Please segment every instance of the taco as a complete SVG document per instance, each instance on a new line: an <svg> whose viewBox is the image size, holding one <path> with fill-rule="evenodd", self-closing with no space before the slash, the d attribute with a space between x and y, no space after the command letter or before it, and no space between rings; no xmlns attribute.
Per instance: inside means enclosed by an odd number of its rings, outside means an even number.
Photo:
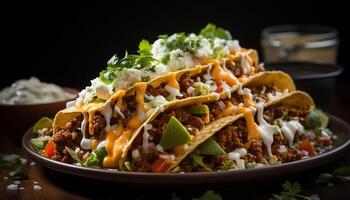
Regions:
<svg viewBox="0 0 350 200"><path fill-rule="evenodd" d="M206 97L200 97L180 102L167 107L161 112L154 112L137 132L131 137L121 158L119 163L119 167L124 170L148 172L166 172L178 164L189 152L193 151L199 141L203 140L212 133L224 123L226 117L238 118L242 115L233 111L237 107L254 108L257 103L268 103L276 101L295 89L292 79L286 74L281 72L266 72L252 77L249 81L233 90L228 93L223 92L221 96L213 95ZM251 114L250 120L254 120Z"/></svg>
<svg viewBox="0 0 350 200"><path fill-rule="evenodd" d="M268 103L258 103L255 108L250 108L251 112L244 112L235 116L230 116L214 122L205 128L206 136L194 141L190 151L186 151L186 159L184 155L175 163L168 170L175 172L190 172L221 171L252 168L273 165L300 160L315 156L323 153L328 150L332 149L332 134L327 128L328 118L320 111L316 109L313 101L309 95L300 91L296 91L275 101ZM252 121L251 115L255 115Z"/></svg>
<svg viewBox="0 0 350 200"><path fill-rule="evenodd" d="M106 147L107 158L101 163L103 167L114 167L126 148L126 144L134 134L153 113L160 112L167 108L187 101L192 102L216 99L229 94L262 73L265 69L259 63L256 51L241 48L236 40L232 40L229 32L210 24L198 35L179 33L168 36L162 36L151 45L148 41L142 40L139 46L139 55L127 55L121 59L115 56L109 60L107 69L101 72L99 77L93 80L91 85L83 90L75 101L67 103L67 108L56 114L53 125L53 139L55 143L56 151L52 159L63 161L72 162L72 156L67 152L66 147L73 148L81 155L87 155L99 148Z"/></svg>

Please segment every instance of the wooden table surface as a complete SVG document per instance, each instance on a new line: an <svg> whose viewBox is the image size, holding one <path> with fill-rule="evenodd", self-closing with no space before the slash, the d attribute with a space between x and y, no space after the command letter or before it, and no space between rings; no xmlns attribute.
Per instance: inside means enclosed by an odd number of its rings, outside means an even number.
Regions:
<svg viewBox="0 0 350 200"><path fill-rule="evenodd" d="M11 184L15 180L7 179L7 170L0 169L0 199L70 199L74 200L87 199L176 199L176 197L183 199L188 199L201 196L207 189L212 189L216 192L221 194L224 199L269 199L273 193L280 193L281 189L281 185L285 180L296 181L300 183L303 190L302 194L318 194L321 199L350 199L350 183L337 184L332 186L316 184L315 180L321 172L330 172L339 166L350 166L350 150L348 150L338 159L324 166L299 173L295 173L287 176L282 176L271 179L267 176L266 180L259 181L232 185L199 185L183 186L179 185L167 186L128 185L92 180L64 174L56 172L38 165L39 164L31 165L29 159L25 167L29 175L29 179L21 181L20 186L25 188L12 191L7 189L7 185ZM343 91L350 91L349 83L337 83L335 109L331 112L350 123L350 111L349 96ZM24 150L20 146L16 145L2 133L0 133L0 152L18 154L25 158ZM34 190L33 185L38 185L42 188L39 190Z"/></svg>

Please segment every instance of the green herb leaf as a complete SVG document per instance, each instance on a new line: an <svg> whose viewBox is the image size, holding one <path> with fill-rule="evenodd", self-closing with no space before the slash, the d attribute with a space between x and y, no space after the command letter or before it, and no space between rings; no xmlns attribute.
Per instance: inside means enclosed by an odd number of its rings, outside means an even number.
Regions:
<svg viewBox="0 0 350 200"><path fill-rule="evenodd" d="M88 158L87 159L84 164L84 165L89 167L92 166L102 166L103 159L104 159L107 154L105 147L102 147L89 154Z"/></svg>
<svg viewBox="0 0 350 200"><path fill-rule="evenodd" d="M104 147L102 147L98 149L95 151L95 153L97 156L97 158L101 161L99 162L103 161L104 157L105 158L107 154L106 148Z"/></svg>
<svg viewBox="0 0 350 200"><path fill-rule="evenodd" d="M190 153L190 156L195 163L204 168L208 170L209 171L211 171L211 169L205 164L203 160L204 158L204 156L201 156L197 154L192 153L191 155Z"/></svg>
<svg viewBox="0 0 350 200"><path fill-rule="evenodd" d="M292 184L288 181L286 181L286 182L282 184L282 188L286 191L288 191L288 192L296 194L301 192L301 187L299 183L297 182L296 182L293 184Z"/></svg>
<svg viewBox="0 0 350 200"><path fill-rule="evenodd" d="M118 54L114 54L107 62L107 66L113 67L118 63L119 59L117 55Z"/></svg>
<svg viewBox="0 0 350 200"><path fill-rule="evenodd" d="M284 181L286 182L282 184L283 191L278 195L279 194L273 194L270 200L295 200L299 199L312 200L319 200L319 199L318 195L314 195L314 194L310 196L306 196L299 194L301 191L301 187L299 183L298 182L292 183L288 181Z"/></svg>
<svg viewBox="0 0 350 200"><path fill-rule="evenodd" d="M23 166L19 166L14 170L9 172L8 174L10 178L15 179L24 179L28 178L28 176L26 172L22 167Z"/></svg>
<svg viewBox="0 0 350 200"><path fill-rule="evenodd" d="M232 38L230 32L222 28L218 27L217 28L215 24L209 23L205 28L200 31L199 35L200 35L209 39L213 39L218 38L226 40L231 40Z"/></svg>
<svg viewBox="0 0 350 200"><path fill-rule="evenodd" d="M67 147L65 147L68 152L73 159L77 162L83 165L84 165L84 164L82 160L77 153L78 152L76 152L72 149L66 146Z"/></svg>
<svg viewBox="0 0 350 200"><path fill-rule="evenodd" d="M99 166L100 164L100 162L96 154L90 153L84 164L84 165L89 167L94 166Z"/></svg>
<svg viewBox="0 0 350 200"><path fill-rule="evenodd" d="M209 190L205 192L201 197L197 198L192 198L192 200L222 200L222 199L221 195L216 193L212 190Z"/></svg>
<svg viewBox="0 0 350 200"><path fill-rule="evenodd" d="M144 39L140 42L139 47L139 51L138 51L140 55L149 55L151 54L152 46L147 40Z"/></svg>
<svg viewBox="0 0 350 200"><path fill-rule="evenodd" d="M5 168L12 167L12 166L20 163L20 156L15 154L1 154L0 152L0 168Z"/></svg>
<svg viewBox="0 0 350 200"><path fill-rule="evenodd" d="M335 176L350 176L350 167L341 167L336 169L331 173Z"/></svg>
<svg viewBox="0 0 350 200"><path fill-rule="evenodd" d="M328 173L323 173L319 176L318 177L315 182L318 183L323 184L327 183L330 183L331 181L334 177L332 174Z"/></svg>
<svg viewBox="0 0 350 200"><path fill-rule="evenodd" d="M341 167L336 169L331 173L321 173L315 181L316 183L325 184L332 184L342 182L346 182L350 181L350 167Z"/></svg>

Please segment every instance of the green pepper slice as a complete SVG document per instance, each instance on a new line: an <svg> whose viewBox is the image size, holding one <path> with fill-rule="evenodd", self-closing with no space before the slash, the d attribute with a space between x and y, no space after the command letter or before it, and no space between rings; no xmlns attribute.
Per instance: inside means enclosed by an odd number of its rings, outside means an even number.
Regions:
<svg viewBox="0 0 350 200"><path fill-rule="evenodd" d="M172 116L168 123L162 136L160 142L160 144L165 150L174 148L183 144L185 144L191 140L191 136L187 130L181 123L181 122L176 119L176 117Z"/></svg>
<svg viewBox="0 0 350 200"><path fill-rule="evenodd" d="M204 115L208 113L209 113L209 107L206 105L195 105L197 106L192 106L187 108L186 111L191 114L198 115Z"/></svg>
<svg viewBox="0 0 350 200"><path fill-rule="evenodd" d="M214 155L212 156L223 155L227 153L220 147L220 145L212 138L211 138L207 140L199 146L198 145L197 149L199 152L199 154L206 155Z"/></svg>

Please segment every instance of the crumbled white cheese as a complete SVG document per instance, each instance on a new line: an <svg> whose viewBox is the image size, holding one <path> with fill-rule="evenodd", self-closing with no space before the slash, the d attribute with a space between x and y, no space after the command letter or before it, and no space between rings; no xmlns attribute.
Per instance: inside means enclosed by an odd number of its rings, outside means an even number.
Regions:
<svg viewBox="0 0 350 200"><path fill-rule="evenodd" d="M195 56L199 58L206 58L210 57L213 53L213 51L210 44L209 40L205 38L202 38L199 43L199 47L195 52Z"/></svg>
<svg viewBox="0 0 350 200"><path fill-rule="evenodd" d="M155 58L155 59L160 60L163 58L166 47L163 39L159 39L157 40L152 44L152 48L151 52Z"/></svg>
<svg viewBox="0 0 350 200"><path fill-rule="evenodd" d="M9 190L13 190L12 191L18 190L18 185L14 184L11 184L7 186L8 191Z"/></svg>
<svg viewBox="0 0 350 200"><path fill-rule="evenodd" d="M234 53L242 51L241 50L241 46L240 48L239 41L237 40L229 40L228 42L227 40L227 45L230 51L230 52Z"/></svg>
<svg viewBox="0 0 350 200"><path fill-rule="evenodd" d="M175 160L176 156L175 158L175 155L171 154L159 154L159 157L165 160Z"/></svg>
<svg viewBox="0 0 350 200"><path fill-rule="evenodd" d="M182 50L178 49L177 50L173 50L170 54L170 59L168 65L168 66L171 70L172 71L177 71L183 69L187 69L192 68L199 63L198 61L194 59L192 54L188 52L183 52Z"/></svg>
<svg viewBox="0 0 350 200"><path fill-rule="evenodd" d="M41 186L37 185L33 185L33 189L37 191L37 190L41 190L43 188Z"/></svg>
<svg viewBox="0 0 350 200"><path fill-rule="evenodd" d="M17 180L12 183L18 185L21 183L19 180L18 180Z"/></svg>
<svg viewBox="0 0 350 200"><path fill-rule="evenodd" d="M140 153L138 149L136 149L132 151L132 157L133 159L137 159L140 158Z"/></svg>

